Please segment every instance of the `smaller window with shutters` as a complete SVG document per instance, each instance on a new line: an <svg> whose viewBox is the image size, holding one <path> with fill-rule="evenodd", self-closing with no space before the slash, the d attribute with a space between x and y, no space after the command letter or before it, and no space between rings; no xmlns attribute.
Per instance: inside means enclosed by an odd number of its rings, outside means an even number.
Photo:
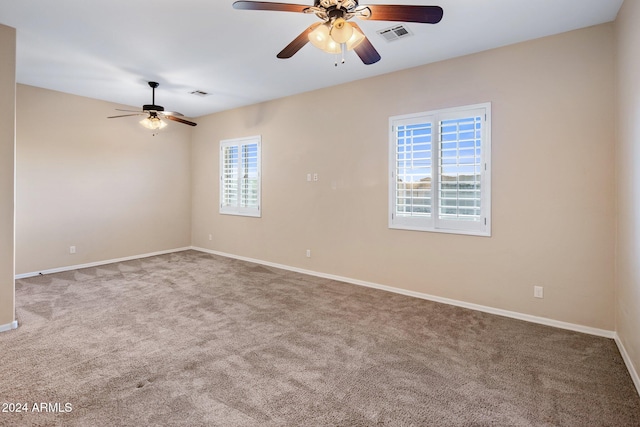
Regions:
<svg viewBox="0 0 640 427"><path fill-rule="evenodd" d="M260 204L261 196L261 135L251 137L220 141L220 214L226 214L259 217L261 216Z"/></svg>
<svg viewBox="0 0 640 427"><path fill-rule="evenodd" d="M473 105L393 117L390 118L389 158L390 164L390 195L389 228L487 236L491 236L491 103Z"/></svg>

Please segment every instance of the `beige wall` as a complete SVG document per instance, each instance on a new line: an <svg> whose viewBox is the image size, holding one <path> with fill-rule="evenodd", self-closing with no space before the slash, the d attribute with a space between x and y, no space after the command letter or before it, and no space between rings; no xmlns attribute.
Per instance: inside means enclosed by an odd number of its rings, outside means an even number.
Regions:
<svg viewBox="0 0 640 427"><path fill-rule="evenodd" d="M473 303L608 330L614 330L614 49L613 23L572 32L200 118L197 129L173 126L155 138L141 130L135 119L105 120L117 105L27 86L18 85L16 273L21 274L183 247L194 246ZM389 116L489 101L493 104L493 236L489 238L395 230L387 228L388 179L387 138ZM259 134L263 136L263 218L223 216L218 213L218 146L220 140ZM533 299L533 284L545 287L545 299ZM306 182L306 173L319 173L319 182ZM68 254L70 245L78 247L75 255ZM312 249L312 258L305 258L305 249Z"/></svg>
<svg viewBox="0 0 640 427"><path fill-rule="evenodd" d="M106 119L119 105L18 84L17 104L16 274L20 274L180 248L190 245L190 127L172 124L155 137L137 123L137 118ZM77 253L71 256L68 248L76 245Z"/></svg>
<svg viewBox="0 0 640 427"><path fill-rule="evenodd" d="M640 58L639 54L640 42L640 1L625 1L616 21L618 81L617 123L618 140L616 156L617 174L617 220L616 311L616 331L627 352L636 372L640 372L640 183Z"/></svg>
<svg viewBox="0 0 640 427"><path fill-rule="evenodd" d="M16 82L15 77L16 55L16 30L0 24L0 165L0 328L14 322L14 181L15 125L15 104Z"/></svg>
<svg viewBox="0 0 640 427"><path fill-rule="evenodd" d="M204 117L193 133L192 156L193 203L192 218L192 242L194 246L296 267L606 330L614 330L614 83L613 24L606 24L322 90ZM492 101L493 134L492 181L493 236L489 238L387 229L388 181L388 116ZM218 214L218 146L221 139L261 134L263 147L262 219L227 216ZM533 299L533 285L544 286L545 299ZM319 182L306 182L306 173L319 173ZM305 258L305 249L312 249L312 258ZM353 54L347 60L358 61Z"/></svg>

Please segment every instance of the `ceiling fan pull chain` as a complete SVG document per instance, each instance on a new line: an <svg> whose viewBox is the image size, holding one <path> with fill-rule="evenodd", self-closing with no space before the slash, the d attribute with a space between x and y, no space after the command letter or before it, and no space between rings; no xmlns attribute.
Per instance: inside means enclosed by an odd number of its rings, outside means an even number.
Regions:
<svg viewBox="0 0 640 427"><path fill-rule="evenodd" d="M345 62L345 50L346 45L345 43L341 43L340 46L340 53L336 52L335 55L335 62L334 64L336 68L338 65L339 54L340 56L341 54L341 64L344 64Z"/></svg>

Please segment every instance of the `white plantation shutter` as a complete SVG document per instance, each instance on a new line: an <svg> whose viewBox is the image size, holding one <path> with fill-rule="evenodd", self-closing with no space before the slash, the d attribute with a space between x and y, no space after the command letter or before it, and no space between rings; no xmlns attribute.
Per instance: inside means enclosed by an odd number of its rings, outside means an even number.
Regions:
<svg viewBox="0 0 640 427"><path fill-rule="evenodd" d="M221 141L220 146L220 213L260 217L260 193L261 189L260 168L261 163L260 159L261 139L260 135L252 137Z"/></svg>
<svg viewBox="0 0 640 427"><path fill-rule="evenodd" d="M244 207L257 207L259 202L258 183L259 177L258 172L258 144L255 143L241 145L241 156L242 164L240 168L240 195L239 206Z"/></svg>
<svg viewBox="0 0 640 427"><path fill-rule="evenodd" d="M490 103L390 118L390 180L390 207L389 228L485 235L490 235Z"/></svg>
<svg viewBox="0 0 640 427"><path fill-rule="evenodd" d="M487 191L483 191L483 176L489 173L484 170L485 164L485 157L482 152L489 149L483 143L486 128L485 124L486 108L477 108L438 114L438 137L439 141L438 154L438 224L439 228L482 232L486 229L485 224L486 215L483 210L484 199L488 199Z"/></svg>
<svg viewBox="0 0 640 427"><path fill-rule="evenodd" d="M238 200L238 168L239 164L238 149L238 145L229 145L222 147L222 192L222 206L237 206Z"/></svg>
<svg viewBox="0 0 640 427"><path fill-rule="evenodd" d="M419 116L396 120L392 125L392 154L392 190L393 198L392 202L393 216L397 223L407 226L428 226L432 225L433 191L433 124L429 116Z"/></svg>

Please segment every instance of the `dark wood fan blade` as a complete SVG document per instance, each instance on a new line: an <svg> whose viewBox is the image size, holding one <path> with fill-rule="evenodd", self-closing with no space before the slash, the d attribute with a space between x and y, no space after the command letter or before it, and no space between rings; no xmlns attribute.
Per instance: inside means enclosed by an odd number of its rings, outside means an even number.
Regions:
<svg viewBox="0 0 640 427"><path fill-rule="evenodd" d="M185 116L181 113L177 112L166 111L163 111L162 114L170 116L176 116L183 117Z"/></svg>
<svg viewBox="0 0 640 427"><path fill-rule="evenodd" d="M297 12L303 12L310 7L307 5L303 5L284 3L278 3L255 1L237 1L233 3L233 9L246 10L261 10L274 11Z"/></svg>
<svg viewBox="0 0 640 427"><path fill-rule="evenodd" d="M114 118L127 117L132 116L147 115L147 113L141 112L140 113L132 114L119 115L107 117L108 118Z"/></svg>
<svg viewBox="0 0 640 427"><path fill-rule="evenodd" d="M290 58L309 42L308 34L323 23L318 22L313 24L304 31L280 52L277 54L277 58L284 59Z"/></svg>
<svg viewBox="0 0 640 427"><path fill-rule="evenodd" d="M177 117L170 115L164 117L167 118L167 119L185 124L192 126L196 126L197 124L193 122Z"/></svg>
<svg viewBox="0 0 640 427"><path fill-rule="evenodd" d="M381 57L377 51L366 36L365 36L364 40L353 49L365 65L370 65L375 63L379 61ZM364 34L361 28L355 23L351 21L351 25L357 30Z"/></svg>
<svg viewBox="0 0 640 427"><path fill-rule="evenodd" d="M443 9L438 6L395 5L365 5L371 12L371 16L367 19L371 20L394 21L425 23L434 24L440 22L443 16Z"/></svg>

